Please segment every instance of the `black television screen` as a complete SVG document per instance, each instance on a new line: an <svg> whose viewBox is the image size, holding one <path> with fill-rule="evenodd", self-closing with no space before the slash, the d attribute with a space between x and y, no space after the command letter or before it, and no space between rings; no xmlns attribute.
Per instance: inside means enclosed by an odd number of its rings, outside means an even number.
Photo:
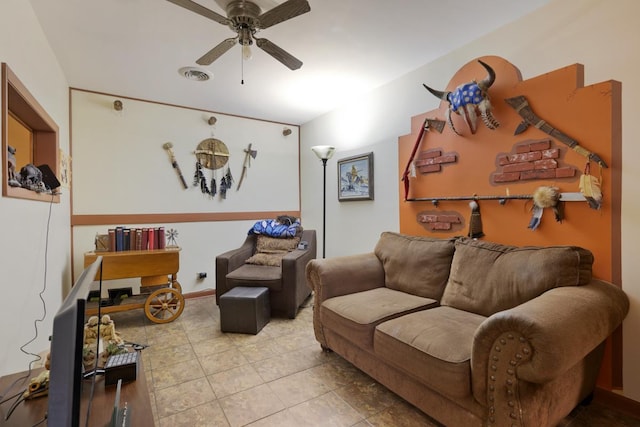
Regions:
<svg viewBox="0 0 640 427"><path fill-rule="evenodd" d="M82 393L83 363L83 337L86 302L90 291L91 286L102 263L102 257L98 257L95 261L84 270L63 302L56 314L53 321L53 332L51 337L49 390L47 420L47 426L52 427L78 427L80 422L80 398Z"/></svg>

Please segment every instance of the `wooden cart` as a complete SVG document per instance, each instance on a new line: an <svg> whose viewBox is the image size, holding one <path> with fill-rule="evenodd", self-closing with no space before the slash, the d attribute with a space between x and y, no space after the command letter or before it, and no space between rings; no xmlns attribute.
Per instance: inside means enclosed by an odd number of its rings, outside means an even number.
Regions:
<svg viewBox="0 0 640 427"><path fill-rule="evenodd" d="M102 280L111 280L141 277L140 294L131 297L119 304L100 307L101 313L105 314L143 308L148 319L155 323L168 323L178 318L184 309L184 300L181 287L177 279L177 273L179 269L179 248L170 248L166 249L113 252L87 252L84 256L84 262L85 268L99 256L103 256L102 267ZM97 314L98 308L89 308L86 312L90 315ZM100 280L100 270L96 276L96 280ZM153 287L155 290L147 291Z"/></svg>

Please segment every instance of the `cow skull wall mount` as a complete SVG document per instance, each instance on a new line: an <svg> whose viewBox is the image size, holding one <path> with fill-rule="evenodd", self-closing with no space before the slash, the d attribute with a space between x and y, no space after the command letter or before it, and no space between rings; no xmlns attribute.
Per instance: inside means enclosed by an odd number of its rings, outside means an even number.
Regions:
<svg viewBox="0 0 640 427"><path fill-rule="evenodd" d="M476 123L477 121L478 113L486 127L493 130L499 126L499 122L493 117L491 110L492 108L488 94L488 90L495 81L495 72L489 65L479 59L478 61L486 70L488 74L486 78L479 82L473 81L462 84L452 91L441 91L435 90L423 84L426 89L435 96L450 103L446 115L446 120L450 127L456 134L462 135L455 127L450 113L454 112L462 116L472 134L476 133L477 127Z"/></svg>

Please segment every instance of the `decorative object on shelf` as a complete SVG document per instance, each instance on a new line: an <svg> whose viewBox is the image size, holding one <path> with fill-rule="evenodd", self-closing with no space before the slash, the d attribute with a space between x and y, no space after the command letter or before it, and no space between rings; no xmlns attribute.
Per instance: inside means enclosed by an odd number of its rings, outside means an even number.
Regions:
<svg viewBox="0 0 640 427"><path fill-rule="evenodd" d="M338 201L374 200L374 190L373 151L366 154L345 158L338 161Z"/></svg>
<svg viewBox="0 0 640 427"><path fill-rule="evenodd" d="M182 184L184 189L185 189L189 188L184 178L180 168L175 157L175 155L173 151L173 145L171 142L167 142L163 144L163 148L168 152L172 166L176 171Z"/></svg>
<svg viewBox="0 0 640 427"><path fill-rule="evenodd" d="M326 239L326 172L326 166L327 162L333 155L335 151L335 147L327 145L320 145L311 147L312 150L317 157L322 161L323 169L323 218L322 237L323 251L322 255L325 259Z"/></svg>
<svg viewBox="0 0 640 427"><path fill-rule="evenodd" d="M168 1L223 25L228 26L237 33L237 37L225 39L196 61L200 65L209 65L238 43L242 46L242 59L249 59L251 55L251 46L255 40L258 47L290 69L295 70L302 66L302 62L267 39L254 37L257 31L262 30L310 11L310 7L307 0L288 0L263 13L260 6L253 2L246 0L235 0L228 2L226 9L226 16L221 15L191 0L168 0Z"/></svg>
<svg viewBox="0 0 640 427"><path fill-rule="evenodd" d="M416 177L414 159L417 151L423 138L425 131L433 129L440 133L443 131L445 122L440 120L425 118L413 148L404 172L401 178L404 184L404 199L407 201L410 184L409 177Z"/></svg>
<svg viewBox="0 0 640 427"><path fill-rule="evenodd" d="M602 167L607 168L608 166L601 157L580 146L578 142L561 131L553 127L547 122L536 115L532 110L525 96L516 96L505 100L524 120L519 124L514 133L516 135L522 133L531 125L550 135L571 148L581 155L597 163Z"/></svg>
<svg viewBox="0 0 640 427"><path fill-rule="evenodd" d="M601 178L596 177L590 173L590 163L587 161L584 172L581 176L579 185L580 191L583 194L589 205L593 209L600 209L603 197L601 189Z"/></svg>
<svg viewBox="0 0 640 427"><path fill-rule="evenodd" d="M165 247L170 248L176 248L178 247L176 239L178 235L178 231L172 228L166 231L167 246Z"/></svg>
<svg viewBox="0 0 640 427"><path fill-rule="evenodd" d="M472 200L469 204L471 210L471 214L469 222L469 228L468 237L474 238L480 238L484 236L482 222L479 205L476 200Z"/></svg>
<svg viewBox="0 0 640 427"><path fill-rule="evenodd" d="M21 186L20 182L16 173L16 156L15 158L16 148L10 145L7 145L7 168L8 184L12 187L19 187Z"/></svg>
<svg viewBox="0 0 640 427"><path fill-rule="evenodd" d="M543 214L545 208L552 208L557 222L562 222L563 218L563 206L560 202L561 194L558 187L542 186L535 190L532 196L533 202L532 213L532 217L529 223L528 228L535 231L540 225Z"/></svg>
<svg viewBox="0 0 640 427"><path fill-rule="evenodd" d="M245 154L245 158L243 163L243 167L240 179L237 186L236 191L240 189L242 183L246 175L247 170L250 166L251 158L255 159L257 155L257 150L252 150L252 144L250 143L245 151L244 149Z"/></svg>
<svg viewBox="0 0 640 427"><path fill-rule="evenodd" d="M435 90L423 84L426 89L435 96L449 103L449 107L446 114L446 120L450 127L456 134L461 135L455 127L450 113L454 112L462 117L473 135L477 131L476 121L479 113L482 120L487 128L494 130L499 126L499 122L492 116L492 108L488 94L488 90L495 81L496 76L494 71L489 65L479 59L478 61L488 73L487 77L479 82L473 81L459 85L454 91L441 91Z"/></svg>
<svg viewBox="0 0 640 427"><path fill-rule="evenodd" d="M20 182L21 187L40 193L47 191L47 189L42 179L43 177L42 173L39 168L32 164L27 164L21 168L18 178Z"/></svg>

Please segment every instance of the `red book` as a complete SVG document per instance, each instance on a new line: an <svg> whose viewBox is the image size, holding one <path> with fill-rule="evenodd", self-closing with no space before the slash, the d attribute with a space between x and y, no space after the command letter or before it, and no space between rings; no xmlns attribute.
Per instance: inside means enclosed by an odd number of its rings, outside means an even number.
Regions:
<svg viewBox="0 0 640 427"><path fill-rule="evenodd" d="M165 249L166 244L165 233L165 228L163 227L159 227L158 230L157 237L156 242L157 240L157 248L160 249Z"/></svg>
<svg viewBox="0 0 640 427"><path fill-rule="evenodd" d="M136 250L141 250L142 248L142 229L137 229L136 232Z"/></svg>
<svg viewBox="0 0 640 427"><path fill-rule="evenodd" d="M141 249L143 250L147 250L148 248L148 239L149 229L147 228L143 228L142 231L142 238Z"/></svg>
<svg viewBox="0 0 640 427"><path fill-rule="evenodd" d="M150 228L148 231L148 249L151 250L156 249L155 234L155 232L153 228Z"/></svg>
<svg viewBox="0 0 640 427"><path fill-rule="evenodd" d="M116 246L115 229L108 229L109 243L109 251L116 251Z"/></svg>

